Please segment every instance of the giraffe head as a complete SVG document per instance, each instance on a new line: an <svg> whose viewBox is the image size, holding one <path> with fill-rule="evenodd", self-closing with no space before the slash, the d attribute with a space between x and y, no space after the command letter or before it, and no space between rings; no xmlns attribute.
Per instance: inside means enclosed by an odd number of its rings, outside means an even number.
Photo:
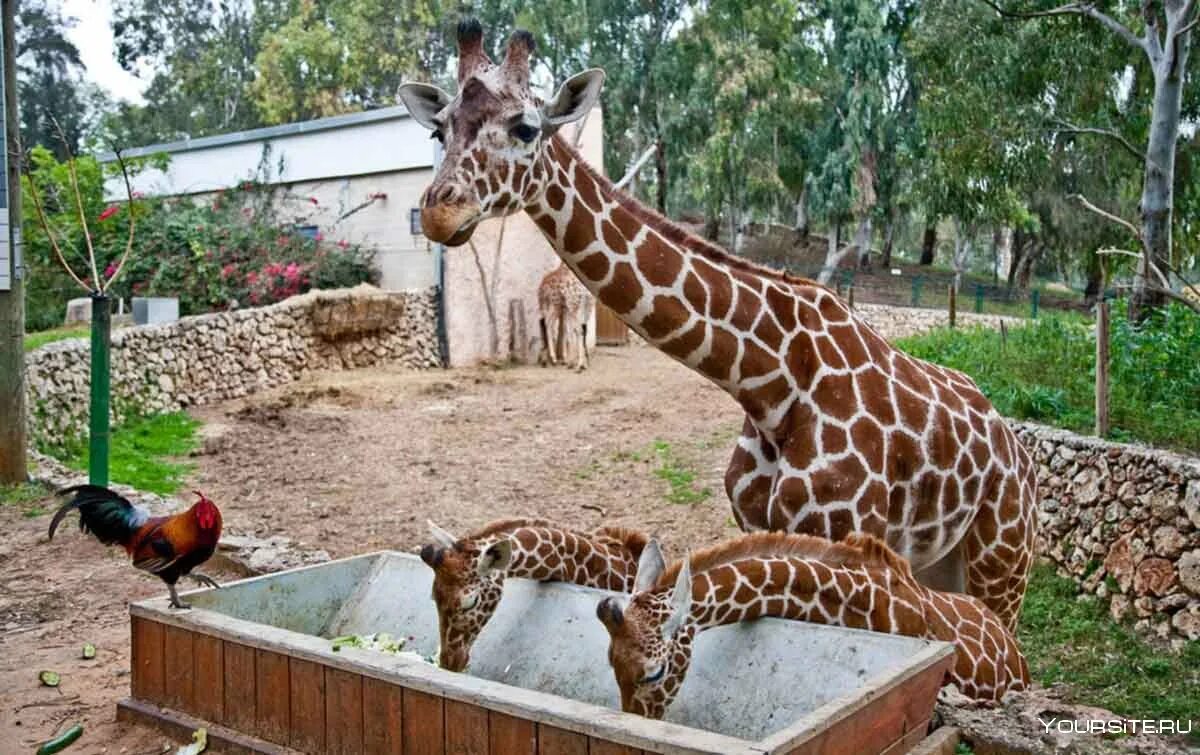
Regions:
<svg viewBox="0 0 1200 755"><path fill-rule="evenodd" d="M535 45L531 34L516 30L508 41L503 61L497 65L484 52L482 27L471 19L458 24L458 93L453 96L430 84L406 83L398 94L414 119L430 130L445 148L443 163L421 199L421 220L424 233L430 240L452 246L466 243L481 220L517 212L538 199L545 187L545 171L539 159L557 128L582 118L597 101L605 75L600 69L590 69L568 79L549 102L542 102L530 90L530 56Z"/></svg>
<svg viewBox="0 0 1200 755"><path fill-rule="evenodd" d="M463 671L468 663L472 645L500 602L505 573L513 554L513 541L503 535L486 538L458 539L433 523L428 522L434 543L422 547L420 557L434 572L432 596L438 610L440 643L439 663L442 668L454 671Z"/></svg>
<svg viewBox="0 0 1200 755"><path fill-rule="evenodd" d="M689 558L683 559L673 584L659 584L666 567L658 542L653 539L646 547L639 560L633 595L624 607L616 598L606 598L597 606L597 615L610 634L609 660L618 684L623 711L661 720L681 685L690 662L692 645L697 629L688 619L692 604L691 571Z"/></svg>

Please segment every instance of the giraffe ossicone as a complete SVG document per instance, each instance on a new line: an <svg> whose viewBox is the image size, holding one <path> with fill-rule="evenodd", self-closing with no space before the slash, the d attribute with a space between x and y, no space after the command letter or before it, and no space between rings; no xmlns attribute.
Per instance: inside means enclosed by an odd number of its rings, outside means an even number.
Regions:
<svg viewBox="0 0 1200 755"><path fill-rule="evenodd" d="M633 589L635 572L648 537L634 530L607 526L585 533L541 519L508 519L495 521L459 539L430 521L431 543L421 547L420 557L434 572L432 595L438 611L440 648L439 664L450 671L464 671L469 661L471 647L499 605L506 577L514 577L545 581L560 581L626 593Z"/></svg>
<svg viewBox="0 0 1200 755"><path fill-rule="evenodd" d="M638 587L624 605L608 597L597 606L597 615L610 633L609 659L620 691L623 711L661 719L684 682L696 636L708 628L768 616L952 642L956 649L955 663L945 680L967 696L983 703L997 703L1007 692L1025 689L1029 683L1028 667L1013 636L989 608L972 596L931 590L916 581L907 562L873 536L856 534L839 543L804 535L757 532L687 556L665 569L662 557L646 557L659 551L656 540L645 546L635 581Z"/></svg>
<svg viewBox="0 0 1200 755"><path fill-rule="evenodd" d="M913 358L895 349L832 292L817 283L753 264L693 235L622 192L587 163L556 130L588 113L599 97L604 72L594 69L570 78L544 104L529 89L530 36L514 33L498 66L485 55L479 24L460 24L458 92L452 95L426 84L405 84L399 94L413 116L446 144L443 162L421 201L422 228L430 239L450 245L465 243L481 220L525 210L584 287L648 342L724 389L742 406L746 416L724 480L736 521L743 530L780 530L839 540L856 531L883 539L931 583L933 576L986 602L1010 629L1014 628L1032 564L1036 522L1036 471L1030 455L969 376Z"/></svg>

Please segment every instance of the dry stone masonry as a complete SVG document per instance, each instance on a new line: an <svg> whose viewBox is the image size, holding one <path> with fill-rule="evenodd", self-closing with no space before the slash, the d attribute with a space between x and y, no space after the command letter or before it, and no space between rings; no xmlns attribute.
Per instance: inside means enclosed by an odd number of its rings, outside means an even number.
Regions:
<svg viewBox="0 0 1200 755"><path fill-rule="evenodd" d="M266 307L188 317L172 324L124 329L113 333L112 358L113 408L118 417L131 410L148 413L170 411L237 397L296 380L310 370L357 368L387 362L419 369L440 366L437 336L437 290L386 292L363 284L353 289L312 292ZM85 339L52 343L27 356L27 389L32 437L54 441L86 432L89 382L89 345Z"/></svg>
<svg viewBox="0 0 1200 755"><path fill-rule="evenodd" d="M1034 424L1013 423L1018 436L1033 453L1038 464L1040 498L1039 551L1086 590L1108 600L1113 617L1133 620L1137 628L1165 639L1200 639L1200 460L1149 447L1112 443Z"/></svg>

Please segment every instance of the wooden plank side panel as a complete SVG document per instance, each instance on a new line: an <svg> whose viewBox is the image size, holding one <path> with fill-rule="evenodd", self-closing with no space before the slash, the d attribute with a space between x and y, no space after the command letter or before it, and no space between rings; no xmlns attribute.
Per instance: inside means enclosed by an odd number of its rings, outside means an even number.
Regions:
<svg viewBox="0 0 1200 755"><path fill-rule="evenodd" d="M589 755L642 755L642 750L599 739L592 737L589 741Z"/></svg>
<svg viewBox="0 0 1200 755"><path fill-rule="evenodd" d="M326 693L324 667L316 663L290 657L288 672L290 692L289 696L290 710L290 746L305 752L322 752L325 747L325 723Z"/></svg>
<svg viewBox="0 0 1200 755"><path fill-rule="evenodd" d="M608 307L597 302L596 307L596 340L598 345L626 345L629 341L628 326Z"/></svg>
<svg viewBox="0 0 1200 755"><path fill-rule="evenodd" d="M363 739L363 751L369 755L404 755L403 742L403 710L402 687L365 676L362 680Z"/></svg>
<svg viewBox="0 0 1200 755"><path fill-rule="evenodd" d="M589 755L589 747L587 735L572 732L545 724L539 724L537 733L538 755Z"/></svg>
<svg viewBox="0 0 1200 755"><path fill-rule="evenodd" d="M941 684L946 664L942 663L932 667L894 687L852 715L836 722L821 734L792 751L791 755L856 755L863 753L880 753L918 732L923 736L931 713L931 704Z"/></svg>
<svg viewBox="0 0 1200 755"><path fill-rule="evenodd" d="M160 623L139 617L133 617L131 624L131 677L131 689L134 697L144 701L160 704L164 701L164 626Z"/></svg>
<svg viewBox="0 0 1200 755"><path fill-rule="evenodd" d="M224 685L223 642L218 638L201 634L193 634L194 713L199 717L215 723L221 722L224 717Z"/></svg>
<svg viewBox="0 0 1200 755"><path fill-rule="evenodd" d="M489 710L470 704L447 699L444 703L445 741L445 755L489 755L489 752L497 752L489 746Z"/></svg>
<svg viewBox="0 0 1200 755"><path fill-rule="evenodd" d="M404 688L402 697L403 701L402 730L402 747L404 755L445 755L444 722L444 701L442 697Z"/></svg>
<svg viewBox="0 0 1200 755"><path fill-rule="evenodd" d="M234 729L249 733L256 732L256 687L257 683L256 664L256 654L254 648L224 640L222 648L224 675L223 708L224 713L220 722Z"/></svg>
<svg viewBox="0 0 1200 755"><path fill-rule="evenodd" d="M164 703L177 710L190 713L194 713L194 673L193 632L173 626L164 626L163 635Z"/></svg>
<svg viewBox="0 0 1200 755"><path fill-rule="evenodd" d="M538 755L537 725L533 721L508 715L495 711L489 711L489 735L491 755Z"/></svg>
<svg viewBox="0 0 1200 755"><path fill-rule="evenodd" d="M255 724L256 735L278 744L288 744L290 724L290 698L289 661L288 656L256 648L255 653L256 681L255 696L256 711Z"/></svg>
<svg viewBox="0 0 1200 755"><path fill-rule="evenodd" d="M325 667L325 694L326 752L332 755L355 754L364 752L364 681L361 675L329 667Z"/></svg>
<svg viewBox="0 0 1200 755"><path fill-rule="evenodd" d="M924 741L929 727L929 719L922 724L911 730L885 750L881 755L905 755L913 750L916 746Z"/></svg>

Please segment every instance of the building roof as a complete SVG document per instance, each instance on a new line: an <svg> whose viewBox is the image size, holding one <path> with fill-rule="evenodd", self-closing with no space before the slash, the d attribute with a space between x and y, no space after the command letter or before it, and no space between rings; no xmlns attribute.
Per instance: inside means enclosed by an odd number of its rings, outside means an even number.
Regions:
<svg viewBox="0 0 1200 755"><path fill-rule="evenodd" d="M403 105L388 107L310 120L208 136L155 144L123 150L122 156L128 158L148 156L163 153L178 153L244 143L263 141L281 137L318 132L377 122L409 118L409 113ZM117 158L114 152L104 152L97 158L101 162L112 162Z"/></svg>
<svg viewBox="0 0 1200 755"><path fill-rule="evenodd" d="M131 158L166 153L171 159L165 171L149 167L132 177L133 190L146 195L171 196L205 193L232 187L248 180L282 184L432 168L435 144L426 130L411 117L402 105L368 111L257 129L141 147L122 152L122 157ZM110 178L105 185L106 198L118 200L125 197L125 187L119 178ZM100 155L100 162L114 162L116 154Z"/></svg>

